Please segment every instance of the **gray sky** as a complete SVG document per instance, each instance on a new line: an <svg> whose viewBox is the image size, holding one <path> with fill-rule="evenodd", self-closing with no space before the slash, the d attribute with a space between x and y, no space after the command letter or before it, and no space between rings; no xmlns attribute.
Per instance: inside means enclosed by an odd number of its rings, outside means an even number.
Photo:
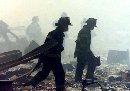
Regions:
<svg viewBox="0 0 130 91"><path fill-rule="evenodd" d="M123 50L130 49L130 0L0 0L0 19L1 19L8 23L10 27L21 26L26 26L30 24L31 22L31 18L34 16L39 16L40 22L40 24L42 28L42 32L46 34L53 29L55 28L53 26L52 28L52 23L59 18L62 13L62 12L66 12L70 18L73 25L68 33L69 37L73 37L76 38L77 34L81 27L80 22L85 18L93 17L98 19L97 24L98 28L95 28L96 37L94 37L92 42L93 50L99 51L101 50L114 49Z"/></svg>

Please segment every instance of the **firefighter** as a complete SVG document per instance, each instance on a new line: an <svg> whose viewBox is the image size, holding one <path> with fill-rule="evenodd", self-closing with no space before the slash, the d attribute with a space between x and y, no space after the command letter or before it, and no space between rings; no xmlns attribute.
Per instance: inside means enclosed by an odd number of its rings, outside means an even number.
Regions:
<svg viewBox="0 0 130 91"><path fill-rule="evenodd" d="M99 59L99 57L97 58L95 57L90 48L91 42L91 32L94 28L95 26L96 28L96 23L97 19L91 18L90 18L86 21L87 25L84 25L82 29L79 31L78 36L76 42L76 46L74 54L74 58L78 57L77 58L77 64L75 76L75 82L81 82L82 80L83 71L85 66L87 65L87 68L86 79L92 79L93 81L94 77L94 72L97 65L95 63L95 59Z"/></svg>
<svg viewBox="0 0 130 91"><path fill-rule="evenodd" d="M20 39L16 36L18 35L16 35L10 31L8 24L6 23L2 20L0 20L0 38L2 36L4 38L5 42L10 42L10 40L8 36L8 33L12 35L12 36L16 38L16 40L18 40Z"/></svg>
<svg viewBox="0 0 130 91"><path fill-rule="evenodd" d="M27 27L26 32L27 37L30 42L33 40L39 44L40 46L42 44L44 36L42 33L42 30L39 24L39 17L38 16L34 16L32 19L32 23Z"/></svg>
<svg viewBox="0 0 130 91"><path fill-rule="evenodd" d="M33 71L42 64L42 71L39 71L33 78L33 79L25 84L23 85L26 86L32 85L34 87L39 84L39 83L45 79L46 79L50 72L51 71L52 71L55 77L56 91L64 91L65 87L64 84L65 86L65 73L63 69L63 67L61 63L61 53L64 49L63 44L64 36L65 38L64 32L67 32L68 30L68 25L71 25L69 17L62 17L57 21L59 22L54 24L57 26L56 29L48 33L48 34L46 38L45 43L50 42L48 41L54 40L59 43L57 45L50 49L49 48L49 53L45 55L40 56L39 59L39 60L36 66Z"/></svg>

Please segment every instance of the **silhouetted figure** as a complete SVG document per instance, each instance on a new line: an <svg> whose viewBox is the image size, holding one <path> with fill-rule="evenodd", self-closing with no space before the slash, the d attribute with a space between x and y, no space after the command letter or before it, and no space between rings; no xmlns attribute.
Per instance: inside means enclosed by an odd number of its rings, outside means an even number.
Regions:
<svg viewBox="0 0 130 91"><path fill-rule="evenodd" d="M4 38L5 42L10 42L10 40L7 34L8 33L9 33L15 37L17 41L18 39L18 37L8 29L8 23L7 25L4 21L0 20L0 36L2 36Z"/></svg>
<svg viewBox="0 0 130 91"><path fill-rule="evenodd" d="M45 78L49 75L50 71L52 71L55 77L56 91L62 91L66 88L64 87L65 81L65 75L62 64L61 63L61 53L64 49L63 44L64 36L65 38L64 32L68 31L68 25L71 25L69 17L62 17L57 21L59 22L54 24L57 26L56 29L48 33L47 37L46 38L45 43L50 42L48 41L54 40L58 42L58 44L54 47L50 49L48 54L46 56L42 55L43 56L39 57L39 60L37 64L33 70L33 71L37 69L41 64L43 64L42 67L42 71L39 71L30 82L27 83L23 86L31 85L35 87L40 82L45 79L47 79Z"/></svg>
<svg viewBox="0 0 130 91"><path fill-rule="evenodd" d="M87 65L87 70L86 79L94 79L94 75L95 67L98 65L94 62L96 62L95 60L100 58L96 58L92 52L90 48L91 42L91 30L95 29L93 28L96 27L96 23L97 19L91 18L90 18L86 21L87 25L84 25L82 29L79 31L78 36L76 42L76 46L74 56L75 59L77 56L77 65L75 77L75 81L78 82L82 81L82 76L85 65Z"/></svg>
<svg viewBox="0 0 130 91"><path fill-rule="evenodd" d="M32 23L27 27L26 32L27 35L29 40L30 41L34 40L35 41L39 44L43 43L43 39L42 41L43 37L43 36L40 25L39 24L39 20L38 16L34 16L32 19Z"/></svg>

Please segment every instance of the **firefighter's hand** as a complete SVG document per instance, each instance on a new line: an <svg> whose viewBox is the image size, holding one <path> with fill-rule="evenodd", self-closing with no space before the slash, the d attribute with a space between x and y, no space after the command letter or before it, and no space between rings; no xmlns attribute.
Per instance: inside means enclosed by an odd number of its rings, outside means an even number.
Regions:
<svg viewBox="0 0 130 91"><path fill-rule="evenodd" d="M100 66L101 64L100 60L100 56L96 56L98 57L95 57L95 64L96 66Z"/></svg>

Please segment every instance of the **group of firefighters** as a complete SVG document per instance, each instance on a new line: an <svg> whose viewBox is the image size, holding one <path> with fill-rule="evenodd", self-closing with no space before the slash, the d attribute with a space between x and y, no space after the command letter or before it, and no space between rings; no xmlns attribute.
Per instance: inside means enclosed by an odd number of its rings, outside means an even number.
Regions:
<svg viewBox="0 0 130 91"><path fill-rule="evenodd" d="M32 70L35 71L42 63L42 70L37 73L30 81L25 83L23 86L30 86L34 87L38 85L39 83L45 79L46 79L50 72L51 71L53 72L55 79L56 91L65 91L65 74L61 61L61 53L64 49L63 45L63 41L65 36L64 32L67 32L68 30L68 26L73 24L70 23L70 18L66 16L67 17L63 17L59 18L58 22L56 24L55 22L56 29L48 33L48 34L45 40L44 44L48 42L53 40L57 42L57 45L49 49L47 54L45 55L40 55L38 59L39 59L37 64L35 68ZM87 68L86 79L93 81L98 79L94 77L94 73L96 66L99 66L100 64L100 57L95 57L93 53L90 48L91 42L91 31L95 29L93 28L97 26L96 25L97 19L91 18L90 18L84 23L88 23L87 24L83 26L83 28L79 31L78 36L76 41L76 45L74 54L74 58L77 58L77 64L75 76L75 82L82 82L82 76L85 65L87 65Z"/></svg>
<svg viewBox="0 0 130 91"><path fill-rule="evenodd" d="M55 77L55 79L56 91L65 91L65 74L61 61L61 53L64 49L63 44L64 36L65 38L64 32L67 32L68 30L68 26L73 24L70 23L70 18L68 17L61 17L60 19L59 17L58 23L55 23L56 29L48 33L47 37L46 38L44 43L46 43L52 40L55 40L58 44L50 49L49 48L49 52L45 55L43 55L39 56L39 58L38 62L36 66L33 70L32 72L35 71L42 63L42 70L37 73L30 81L24 84L24 86L31 86L35 87L36 86L42 81L49 75L50 71L52 71ZM75 76L75 82L82 82L82 76L85 65L87 65L87 68L86 79L93 81L98 79L94 77L94 73L96 66L99 66L100 64L100 57L95 57L93 53L90 48L91 42L91 31L95 29L93 28L97 26L96 25L97 19L91 18L90 18L84 23L87 23L87 25L84 25L82 29L79 31L78 36L76 41L76 45L74 54L74 58L78 57L77 58L77 64Z"/></svg>

